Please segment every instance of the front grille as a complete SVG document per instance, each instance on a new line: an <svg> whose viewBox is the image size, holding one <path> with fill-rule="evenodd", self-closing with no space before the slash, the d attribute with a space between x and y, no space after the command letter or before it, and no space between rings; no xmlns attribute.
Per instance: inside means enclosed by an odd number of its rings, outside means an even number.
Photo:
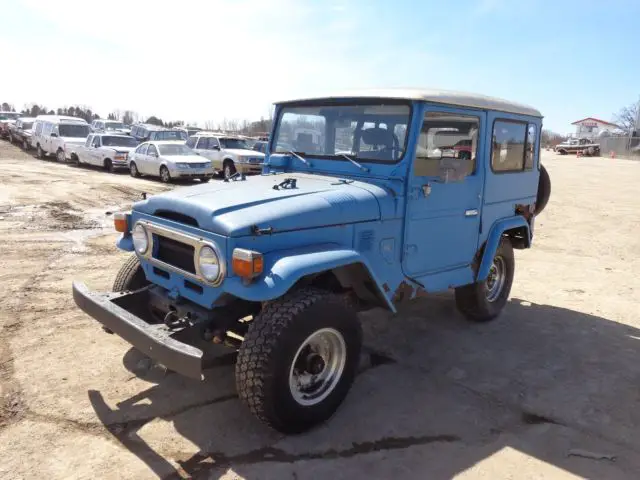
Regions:
<svg viewBox="0 0 640 480"><path fill-rule="evenodd" d="M208 164L209 163L192 163L188 164L190 168L206 168Z"/></svg>
<svg viewBox="0 0 640 480"><path fill-rule="evenodd" d="M158 235L154 239L158 246L154 256L159 260L175 267L193 274L196 273L194 262L194 254L195 250L193 246L165 237Z"/></svg>
<svg viewBox="0 0 640 480"><path fill-rule="evenodd" d="M249 159L249 163L253 164L257 164L260 163L261 159L262 158L256 158L254 157Z"/></svg>

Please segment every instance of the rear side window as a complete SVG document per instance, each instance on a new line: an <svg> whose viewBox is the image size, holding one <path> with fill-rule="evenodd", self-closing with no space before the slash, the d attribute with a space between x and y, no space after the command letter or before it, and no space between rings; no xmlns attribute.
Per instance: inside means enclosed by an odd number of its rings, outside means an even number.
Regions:
<svg viewBox="0 0 640 480"><path fill-rule="evenodd" d="M525 149L525 170L529 170L533 169L535 158L536 148L536 144L537 128L535 124L529 124L527 128L527 137Z"/></svg>
<svg viewBox="0 0 640 480"><path fill-rule="evenodd" d="M145 143L138 147L135 151L135 153L144 155L148 152L147 151L149 144Z"/></svg>
<svg viewBox="0 0 640 480"><path fill-rule="evenodd" d="M197 137L190 137L186 142L186 146L190 148L195 148Z"/></svg>
<svg viewBox="0 0 640 480"><path fill-rule="evenodd" d="M198 149L207 149L208 147L208 142L209 138L207 137L199 137L198 143L197 146Z"/></svg>
<svg viewBox="0 0 640 480"><path fill-rule="evenodd" d="M527 133L527 124L519 122L503 120L496 120L494 124L492 144L492 153L491 162L492 170L496 172L510 172L523 171L525 167L525 145Z"/></svg>

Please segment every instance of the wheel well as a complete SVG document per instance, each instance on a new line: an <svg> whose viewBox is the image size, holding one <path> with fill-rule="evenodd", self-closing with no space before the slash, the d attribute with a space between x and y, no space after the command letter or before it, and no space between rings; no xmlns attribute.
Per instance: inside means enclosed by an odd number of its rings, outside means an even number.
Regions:
<svg viewBox="0 0 640 480"><path fill-rule="evenodd" d="M361 263L353 263L322 272L311 274L301 278L294 287L307 286L311 286L336 293L349 295L359 302L361 308L367 309L376 306L384 308L388 308L388 303L378 286L366 267Z"/></svg>
<svg viewBox="0 0 640 480"><path fill-rule="evenodd" d="M503 235L508 237L512 244L513 248L518 249L524 249L530 247L530 240L527 227L523 226L518 227L514 228L504 231Z"/></svg>
<svg viewBox="0 0 640 480"><path fill-rule="evenodd" d="M232 158L231 158L228 157L223 159L223 165L227 163L231 163L233 164L234 162Z"/></svg>

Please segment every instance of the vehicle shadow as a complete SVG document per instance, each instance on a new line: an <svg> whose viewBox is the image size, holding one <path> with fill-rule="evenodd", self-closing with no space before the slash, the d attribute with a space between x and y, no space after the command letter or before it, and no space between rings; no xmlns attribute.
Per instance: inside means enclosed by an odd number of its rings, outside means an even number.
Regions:
<svg viewBox="0 0 640 480"><path fill-rule="evenodd" d="M483 325L466 323L456 311L452 299L445 295L416 301L394 316L376 310L362 315L366 343L373 352L385 351L388 356L371 357L364 364L351 393L337 414L327 424L300 436L286 437L263 427L236 398L231 357L208 369L204 382L195 382L173 374L160 375L152 387L122 402L107 401L97 390L88 393L97 416L117 441L147 464L161 478L205 478L229 468L245 478L281 478L284 471L296 478L296 465L325 460L345 461L355 457L387 452L382 466L377 471L367 470L366 478L387 478L392 475L395 455L409 478L450 478L505 448L509 447L580 476L593 477L604 466L591 460L577 460L551 448L568 449L574 439L568 432L575 431L615 442L622 449L640 447L640 409L635 408L638 402L640 330L607 319L563 308L512 299L498 321ZM168 422L176 447L154 449L149 443L164 445L146 425L159 418ZM535 428L554 436L546 447L523 440ZM126 367L133 371L144 358L130 351L125 357ZM315 479L337 474L324 462L318 462ZM198 454L187 453L181 442L198 447ZM419 454L409 455L415 446L428 449ZM265 464L271 464L277 473L269 476ZM358 477L357 463L349 472ZM612 478L603 469L600 478ZM550 434L543 427L559 429Z"/></svg>

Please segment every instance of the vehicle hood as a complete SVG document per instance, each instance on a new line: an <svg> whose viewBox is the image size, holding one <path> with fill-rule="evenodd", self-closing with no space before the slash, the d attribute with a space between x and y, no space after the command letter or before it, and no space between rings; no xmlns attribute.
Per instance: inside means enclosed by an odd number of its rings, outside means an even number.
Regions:
<svg viewBox="0 0 640 480"><path fill-rule="evenodd" d="M125 153L129 154L134 151L136 147L116 146L107 146L103 148L107 148L113 150L118 153Z"/></svg>
<svg viewBox="0 0 640 480"><path fill-rule="evenodd" d="M175 212L192 217L197 221L199 228L218 234L234 237L251 235L253 225L263 229L271 228L274 233L377 220L381 218L381 203L392 202L391 193L376 185L366 182L347 180L348 184L335 177L297 173L277 175L263 175L236 181L211 183L179 189L153 196L134 205L134 210L153 215L160 215L164 212ZM288 178L296 179L296 188L273 188Z"/></svg>
<svg viewBox="0 0 640 480"><path fill-rule="evenodd" d="M160 156L165 160L172 163L203 163L210 164L210 160L204 157L196 155L173 155L171 156Z"/></svg>
<svg viewBox="0 0 640 480"><path fill-rule="evenodd" d="M265 155L262 153L254 150L246 149L224 149L224 152L227 153L238 156L243 156L257 157L264 158Z"/></svg>

